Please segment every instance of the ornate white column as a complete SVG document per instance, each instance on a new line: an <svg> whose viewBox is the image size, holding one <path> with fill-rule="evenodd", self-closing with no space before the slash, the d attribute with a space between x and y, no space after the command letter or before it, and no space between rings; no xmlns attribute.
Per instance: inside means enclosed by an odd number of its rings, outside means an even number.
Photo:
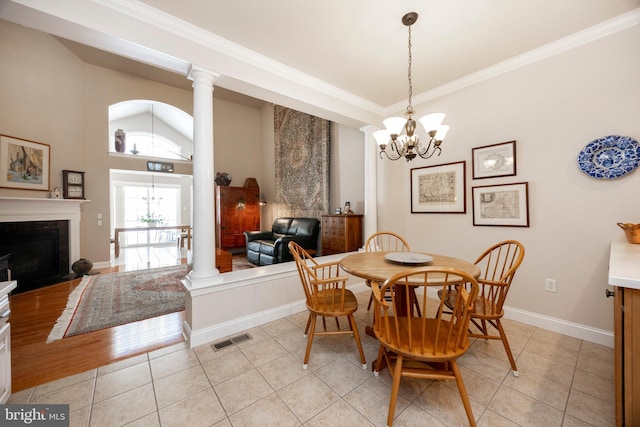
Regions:
<svg viewBox="0 0 640 427"><path fill-rule="evenodd" d="M367 126L360 129L364 134L364 153L365 157L364 168L364 210L364 227L363 231L364 239L377 231L377 190L378 186L377 179L377 145L372 135L376 128L372 126Z"/></svg>
<svg viewBox="0 0 640 427"><path fill-rule="evenodd" d="M193 139L193 232L192 255L192 269L187 278L188 283L193 289L211 283L209 279L220 275L219 271L215 268L214 189L213 95L213 84L220 74L192 65L188 78L193 81L194 102L193 115L194 130Z"/></svg>

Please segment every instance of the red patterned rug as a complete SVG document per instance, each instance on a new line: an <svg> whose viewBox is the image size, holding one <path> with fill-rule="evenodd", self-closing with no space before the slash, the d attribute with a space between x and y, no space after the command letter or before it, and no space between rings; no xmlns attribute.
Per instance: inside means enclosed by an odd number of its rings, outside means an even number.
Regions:
<svg viewBox="0 0 640 427"><path fill-rule="evenodd" d="M118 273L111 273L85 276L70 296L67 306L49 335L47 342L63 338L159 316L185 309L185 291L180 280L187 274L187 266L174 266Z"/></svg>

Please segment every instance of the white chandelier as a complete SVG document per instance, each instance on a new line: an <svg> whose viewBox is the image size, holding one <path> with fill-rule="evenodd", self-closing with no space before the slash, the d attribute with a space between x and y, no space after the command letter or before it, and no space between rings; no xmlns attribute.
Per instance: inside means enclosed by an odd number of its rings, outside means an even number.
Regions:
<svg viewBox="0 0 640 427"><path fill-rule="evenodd" d="M402 117L393 117L382 120L385 128L372 133L380 149L380 158L384 154L389 160L397 160L404 157L407 162L413 160L417 155L425 159L432 157L436 152L439 156L442 151L440 147L450 126L442 125L445 113L435 113L422 116L419 120L429 136L428 144L422 143L416 133L416 122L413 118L414 112L412 105L412 76L411 72L412 60L411 27L417 20L418 16L417 12L409 12L403 16L402 23L408 27L408 76L409 92L408 105L405 113L406 119ZM391 146L390 151L386 150L387 145Z"/></svg>

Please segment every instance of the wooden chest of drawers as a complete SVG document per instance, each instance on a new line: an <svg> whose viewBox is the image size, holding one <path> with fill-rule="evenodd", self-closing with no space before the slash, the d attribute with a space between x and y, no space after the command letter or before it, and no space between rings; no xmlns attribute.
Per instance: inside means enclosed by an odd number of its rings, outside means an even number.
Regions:
<svg viewBox="0 0 640 427"><path fill-rule="evenodd" d="M351 214L353 215L323 215L321 227L322 243L322 255L328 255L347 252L356 251L363 245L363 237L362 233L363 223L363 215Z"/></svg>

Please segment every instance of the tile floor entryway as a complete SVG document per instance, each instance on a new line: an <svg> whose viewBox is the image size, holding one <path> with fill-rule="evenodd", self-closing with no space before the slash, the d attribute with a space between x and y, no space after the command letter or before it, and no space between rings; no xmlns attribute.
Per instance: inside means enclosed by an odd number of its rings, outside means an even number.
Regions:
<svg viewBox="0 0 640 427"><path fill-rule="evenodd" d="M377 340L364 334L364 328L372 318L366 310L370 292L361 292L357 295L361 306L356 314L369 369L362 369L353 339L348 336L319 337L314 341L308 370L301 370L306 341L302 336L307 317L304 312L247 331L253 339L214 351L210 343L191 349L182 344L139 356L13 394L8 403L69 403L71 426L279 426L385 426L390 392L390 377L387 369L375 378L370 368L377 355ZM613 349L511 321L504 321L520 373L520 378L513 377L500 341L475 341L459 362L478 426L615 426ZM394 426L447 426L468 425L455 382L436 382L403 379L397 406Z"/></svg>

